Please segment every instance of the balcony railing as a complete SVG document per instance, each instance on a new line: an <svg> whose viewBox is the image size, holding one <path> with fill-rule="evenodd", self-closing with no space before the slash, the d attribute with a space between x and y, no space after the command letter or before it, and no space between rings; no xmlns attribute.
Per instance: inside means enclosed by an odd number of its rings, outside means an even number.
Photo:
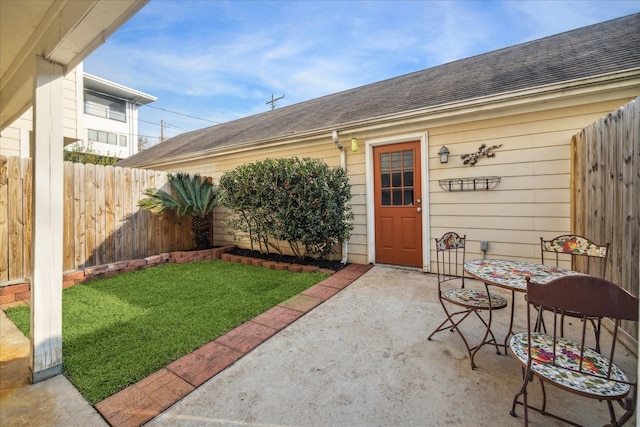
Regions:
<svg viewBox="0 0 640 427"><path fill-rule="evenodd" d="M126 122L126 114L112 109L106 106L101 106L93 104L85 104L85 113L91 115L99 117L118 121L122 122Z"/></svg>

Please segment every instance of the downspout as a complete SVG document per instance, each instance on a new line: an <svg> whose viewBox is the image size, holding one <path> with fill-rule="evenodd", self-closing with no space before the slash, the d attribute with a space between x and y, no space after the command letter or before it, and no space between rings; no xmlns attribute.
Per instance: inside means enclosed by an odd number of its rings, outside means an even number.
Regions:
<svg viewBox="0 0 640 427"><path fill-rule="evenodd" d="M340 160L341 166L346 172L346 153L339 139L337 131L333 131L332 134L333 140L337 147L340 151ZM342 241L342 258L340 262L343 264L347 264L348 252L348 240Z"/></svg>

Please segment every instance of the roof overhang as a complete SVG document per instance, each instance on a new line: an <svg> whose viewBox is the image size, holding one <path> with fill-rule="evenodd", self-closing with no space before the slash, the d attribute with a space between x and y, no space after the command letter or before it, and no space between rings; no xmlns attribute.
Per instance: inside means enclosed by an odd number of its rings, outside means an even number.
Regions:
<svg viewBox="0 0 640 427"><path fill-rule="evenodd" d="M292 134L288 136L248 142L231 146L224 146L198 152L192 152L169 158L165 158L160 161L144 162L132 167L161 169L196 159L211 158L249 151L257 147L268 148L299 142L310 138L326 135L328 140L333 130L337 130L346 134L363 133L368 130L388 128L403 124L417 122L434 124L444 120L451 122L467 121L471 117L476 118L483 114L503 114L506 109L513 115L516 111L539 108L553 101L565 100L596 93L600 95L611 92L632 88L635 93L640 93L640 68L620 72L522 90L504 93L488 97L471 99L460 102L438 105L426 108L354 122Z"/></svg>
<svg viewBox="0 0 640 427"><path fill-rule="evenodd" d="M0 3L0 130L4 129L32 105L36 56L40 56L52 62L62 65L65 73L71 70L81 62L125 22L144 6L150 0L120 0L116 1L96 0L75 1L71 0L41 0L37 1L3 0Z"/></svg>
<svg viewBox="0 0 640 427"><path fill-rule="evenodd" d="M132 102L140 105L144 105L156 101L157 97L144 93L110 81L84 72L83 80L85 89L88 89L103 94L108 95Z"/></svg>

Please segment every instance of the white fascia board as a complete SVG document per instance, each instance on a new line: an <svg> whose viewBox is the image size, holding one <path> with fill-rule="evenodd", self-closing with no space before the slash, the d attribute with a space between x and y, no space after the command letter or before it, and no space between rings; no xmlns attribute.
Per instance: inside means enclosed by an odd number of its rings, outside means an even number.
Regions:
<svg viewBox="0 0 640 427"><path fill-rule="evenodd" d="M156 101L157 97L145 93L108 80L88 73L84 73L84 84L85 88L91 90L107 95L113 96L133 103L139 105L144 105Z"/></svg>

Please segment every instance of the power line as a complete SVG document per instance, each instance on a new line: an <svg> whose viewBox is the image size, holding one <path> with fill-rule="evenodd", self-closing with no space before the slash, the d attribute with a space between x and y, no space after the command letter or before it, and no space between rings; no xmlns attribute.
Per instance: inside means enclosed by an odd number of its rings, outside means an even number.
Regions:
<svg viewBox="0 0 640 427"><path fill-rule="evenodd" d="M187 132L191 131L190 130L178 127L179 126L172 125L165 122L163 126L168 127L180 130ZM138 121L157 126L161 127L163 125L156 123L152 122L141 119L138 119Z"/></svg>
<svg viewBox="0 0 640 427"><path fill-rule="evenodd" d="M167 112L195 119L205 121L216 124L221 124L221 122L214 121L207 119L202 118L179 112L173 111L159 107L148 105L150 104L145 104L144 106L146 107L164 111Z"/></svg>
<svg viewBox="0 0 640 427"><path fill-rule="evenodd" d="M156 126L160 126L160 124L153 122L148 121L138 118L138 121L141 122L142 122Z"/></svg>
<svg viewBox="0 0 640 427"><path fill-rule="evenodd" d="M167 127L180 130L187 132L191 131L186 129L164 122L164 126Z"/></svg>

